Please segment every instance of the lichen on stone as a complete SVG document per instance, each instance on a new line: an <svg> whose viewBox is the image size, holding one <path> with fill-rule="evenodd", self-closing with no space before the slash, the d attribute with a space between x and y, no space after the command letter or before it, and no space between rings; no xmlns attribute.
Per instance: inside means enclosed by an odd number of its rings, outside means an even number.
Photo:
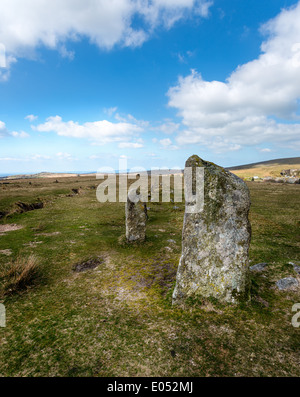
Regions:
<svg viewBox="0 0 300 397"><path fill-rule="evenodd" d="M196 155L192 155L186 162L186 167L190 167L194 170L198 167L204 167L204 206L203 211L196 213L185 213L184 219L182 245L182 254L178 269L176 286L173 295L173 303L179 303L186 298L194 296L213 297L221 301L234 303L249 298L249 264L248 255L251 231L248 215L250 207L250 196L246 184L239 178L225 169L210 162L203 160ZM193 172L192 182L194 191L196 182L195 173Z"/></svg>

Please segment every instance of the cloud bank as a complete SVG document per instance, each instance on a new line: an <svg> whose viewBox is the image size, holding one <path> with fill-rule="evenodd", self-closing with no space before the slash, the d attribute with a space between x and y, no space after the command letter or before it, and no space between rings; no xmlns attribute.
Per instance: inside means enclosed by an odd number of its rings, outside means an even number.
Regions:
<svg viewBox="0 0 300 397"><path fill-rule="evenodd" d="M101 48L108 50L117 45L128 47L134 47L139 46L149 38L155 28L161 26L167 29L171 28L175 22L185 17L190 13L197 14L202 17L207 17L212 2L207 0L84 0L25 0L1 0L0 25L0 42L5 46L7 54L16 58L21 57L29 57L33 55L36 48L42 46L58 50L62 56L71 58L75 55L66 49L65 43L69 40L77 41L85 37Z"/></svg>
<svg viewBox="0 0 300 397"><path fill-rule="evenodd" d="M217 151L230 150L238 150L244 145L256 145L266 141L290 147L300 146L299 138L300 134L299 114L300 78L300 2L295 6L281 12L276 18L271 20L262 27L262 32L268 37L261 45L261 55L256 59L237 68L225 82L217 81L206 81L194 70L189 76L180 78L177 86L171 88L168 93L169 99L169 106L176 108L185 128L177 137L177 143L182 144L203 144Z"/></svg>

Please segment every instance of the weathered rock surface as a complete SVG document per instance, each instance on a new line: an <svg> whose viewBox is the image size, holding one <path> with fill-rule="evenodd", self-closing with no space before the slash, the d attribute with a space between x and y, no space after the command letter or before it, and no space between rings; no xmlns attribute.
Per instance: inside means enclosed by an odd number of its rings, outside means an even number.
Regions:
<svg viewBox="0 0 300 397"><path fill-rule="evenodd" d="M286 277L276 282L276 286L277 286L279 290L288 290L297 288L299 285L299 283L297 279L292 277Z"/></svg>
<svg viewBox="0 0 300 397"><path fill-rule="evenodd" d="M135 202L131 200L132 194L136 192L129 191L127 201L125 205L126 223L126 238L128 242L141 242L145 240L146 235L146 231L147 211L146 203L141 201Z"/></svg>
<svg viewBox="0 0 300 397"><path fill-rule="evenodd" d="M291 262L288 263L291 265L292 265L296 273L297 272L299 275L300 273L300 266L298 264Z"/></svg>
<svg viewBox="0 0 300 397"><path fill-rule="evenodd" d="M253 271L261 272L262 271L267 267L267 263L259 263L257 264L256 264L250 267L250 270Z"/></svg>
<svg viewBox="0 0 300 397"><path fill-rule="evenodd" d="M194 213L185 212L182 239L182 255L179 263L176 286L173 295L173 303L179 303L189 297L214 297L221 301L235 303L249 298L249 260L248 255L251 233L251 229L248 217L250 205L250 199L248 187L240 178L221 167L209 162L205 161L195 155L186 160L186 167L204 167L204 206L202 212ZM196 179L194 174L191 182L194 190ZM186 202L186 207L191 204Z"/></svg>

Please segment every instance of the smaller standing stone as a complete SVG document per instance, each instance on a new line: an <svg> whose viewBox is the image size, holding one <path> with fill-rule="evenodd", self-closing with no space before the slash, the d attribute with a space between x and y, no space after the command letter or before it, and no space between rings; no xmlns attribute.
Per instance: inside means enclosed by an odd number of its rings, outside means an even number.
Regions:
<svg viewBox="0 0 300 397"><path fill-rule="evenodd" d="M144 242L146 235L146 230L147 210L146 203L142 202L140 196L135 194L136 192L132 189L128 194L127 201L125 205L126 225L126 238L128 242ZM132 201L132 198L136 199Z"/></svg>
<svg viewBox="0 0 300 397"><path fill-rule="evenodd" d="M292 277L286 277L276 282L276 284L279 290L288 290L293 289L299 286L299 283L297 279Z"/></svg>

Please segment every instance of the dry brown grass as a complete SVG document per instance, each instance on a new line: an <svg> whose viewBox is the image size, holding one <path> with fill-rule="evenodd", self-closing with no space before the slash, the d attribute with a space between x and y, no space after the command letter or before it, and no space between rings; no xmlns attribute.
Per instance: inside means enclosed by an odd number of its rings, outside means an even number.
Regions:
<svg viewBox="0 0 300 397"><path fill-rule="evenodd" d="M280 173L282 170L289 169L300 169L300 165L299 163L289 164L275 164L277 163L269 165L259 164L252 167L234 170L231 170L231 172L242 178L245 177L250 177L257 176L262 178L267 177L281 177Z"/></svg>
<svg viewBox="0 0 300 397"><path fill-rule="evenodd" d="M33 254L28 257L19 257L14 261L10 261L0 269L0 295L4 296L9 295L24 290L29 286L32 285L38 274L38 260Z"/></svg>

